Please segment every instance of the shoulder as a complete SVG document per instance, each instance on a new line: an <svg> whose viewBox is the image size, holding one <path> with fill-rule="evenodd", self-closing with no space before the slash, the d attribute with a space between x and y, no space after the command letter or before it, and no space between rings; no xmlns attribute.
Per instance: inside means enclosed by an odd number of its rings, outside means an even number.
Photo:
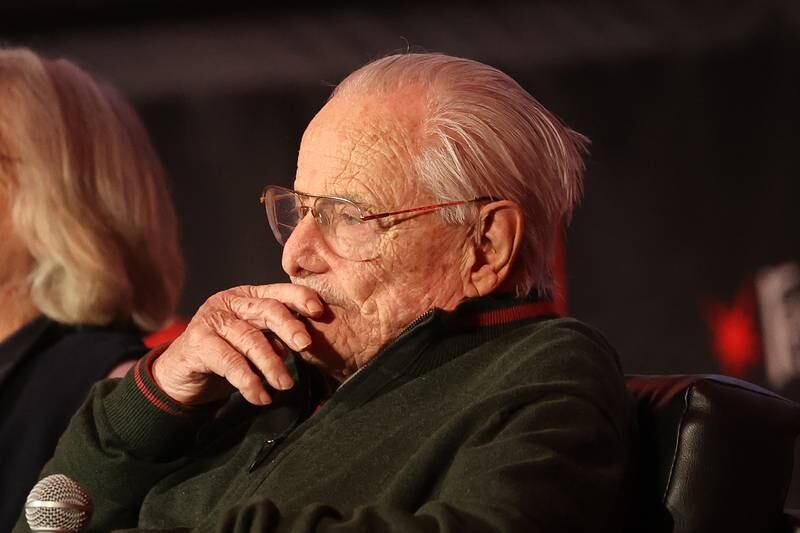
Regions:
<svg viewBox="0 0 800 533"><path fill-rule="evenodd" d="M25 355L21 365L1 390L0 403L14 407L7 413L9 424L23 424L27 435L48 435L55 438L83 401L92 385L106 377L109 371L122 361L139 358L146 350L135 331L119 330L111 328L89 328L69 326L52 322L47 330ZM43 446L48 441L42 436Z"/></svg>
<svg viewBox="0 0 800 533"><path fill-rule="evenodd" d="M55 358L62 359L73 369L78 369L83 367L92 368L94 372L100 371L102 375L123 361L137 359L147 352L139 333L136 329L105 327L83 326L61 326L61 333L56 341L50 345L49 350Z"/></svg>
<svg viewBox="0 0 800 533"><path fill-rule="evenodd" d="M601 333L587 324L571 317L540 321L522 326L490 343L484 350L489 359L482 372L482 381L498 391L513 390L520 398L525 397L532 401L545 397L571 398L594 407L614 419L628 416L632 402L626 388L623 373L617 353Z"/></svg>
<svg viewBox="0 0 800 533"><path fill-rule="evenodd" d="M513 367L530 367L538 372L578 371L583 368L587 369L607 368L610 372L622 375L622 371L617 352L599 331L585 323L573 318L558 318L539 321L520 327L493 342L493 349L497 350L498 357Z"/></svg>

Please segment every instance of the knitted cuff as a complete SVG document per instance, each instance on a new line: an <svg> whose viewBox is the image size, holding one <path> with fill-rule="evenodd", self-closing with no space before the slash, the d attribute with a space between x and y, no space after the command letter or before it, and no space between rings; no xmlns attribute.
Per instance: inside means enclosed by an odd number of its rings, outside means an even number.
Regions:
<svg viewBox="0 0 800 533"><path fill-rule="evenodd" d="M103 400L105 413L112 430L125 445L126 450L137 456L166 458L186 444L194 435L197 428L213 410L208 408L198 408L183 405L172 399L157 386L152 374L152 365L156 358L167 349L167 343L152 350L139 360L119 383L115 389Z"/></svg>

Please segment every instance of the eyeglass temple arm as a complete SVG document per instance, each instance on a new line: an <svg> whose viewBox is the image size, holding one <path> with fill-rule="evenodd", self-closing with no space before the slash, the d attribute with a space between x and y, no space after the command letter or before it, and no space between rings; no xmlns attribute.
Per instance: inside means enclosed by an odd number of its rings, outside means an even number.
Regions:
<svg viewBox="0 0 800 533"><path fill-rule="evenodd" d="M466 204L474 202L485 201L494 201L495 199L490 196L486 196L468 200L447 202L439 204L418 207L383 213L365 216L361 220L366 221L378 219L390 216L423 211L428 211L443 208Z"/></svg>

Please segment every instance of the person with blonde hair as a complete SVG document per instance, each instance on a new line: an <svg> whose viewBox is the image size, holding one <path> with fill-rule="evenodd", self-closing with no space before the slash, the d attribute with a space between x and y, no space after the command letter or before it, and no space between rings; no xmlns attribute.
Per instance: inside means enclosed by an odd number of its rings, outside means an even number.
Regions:
<svg viewBox="0 0 800 533"><path fill-rule="evenodd" d="M633 470L635 413L615 351L598 331L575 319L557 317L551 296L553 245L582 193L584 138L567 127L504 72L476 61L439 54L402 54L379 59L351 73L308 125L301 141L293 188L269 184L260 196L268 224L283 249L282 266L291 283L235 287L209 297L174 342L150 351L121 381L103 381L75 417L41 476L61 474L81 486L95 501L87 531L325 532L565 532L622 531ZM15 531L27 531L22 519Z"/></svg>
<svg viewBox="0 0 800 533"><path fill-rule="evenodd" d="M70 61L45 59L27 48L0 49L0 454L3 466L0 480L0 531L9 531L41 467L52 454L57 440L93 383L106 376L117 374L146 350L141 342L142 333L159 329L173 315L183 278L183 265L176 234L176 219L165 181L164 170L135 111L111 86L101 83Z"/></svg>

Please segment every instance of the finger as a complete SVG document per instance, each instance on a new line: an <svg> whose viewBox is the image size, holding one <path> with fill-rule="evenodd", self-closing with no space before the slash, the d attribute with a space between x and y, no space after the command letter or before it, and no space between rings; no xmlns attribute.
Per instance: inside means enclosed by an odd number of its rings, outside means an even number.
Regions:
<svg viewBox="0 0 800 533"><path fill-rule="evenodd" d="M288 307L306 316L313 317L319 316L323 311L323 303L318 293L312 289L301 285L285 283L265 285L244 285L228 290L233 295L254 298L278 300Z"/></svg>
<svg viewBox="0 0 800 533"><path fill-rule="evenodd" d="M273 388L280 390L284 390L292 387L294 383L281 357L259 329L245 321L238 318L231 314L227 314L222 317L211 321L218 335L224 339L232 348L245 357L259 370Z"/></svg>
<svg viewBox="0 0 800 533"><path fill-rule="evenodd" d="M278 354L284 361L289 352L289 348L279 337L269 330L261 331L267 339L272 345L277 354Z"/></svg>
<svg viewBox="0 0 800 533"><path fill-rule="evenodd" d="M217 337L209 347L214 356L204 361L208 371L221 377L241 392L242 396L249 402L255 405L263 405L271 403L272 399L264 386L262 379L250 365L245 357L223 339Z"/></svg>
<svg viewBox="0 0 800 533"><path fill-rule="evenodd" d="M282 303L273 299L266 299L232 296L227 301L230 310L239 317L257 328L270 330L289 346L297 351L307 348L311 342L311 338L308 332L306 324L300 320Z"/></svg>

